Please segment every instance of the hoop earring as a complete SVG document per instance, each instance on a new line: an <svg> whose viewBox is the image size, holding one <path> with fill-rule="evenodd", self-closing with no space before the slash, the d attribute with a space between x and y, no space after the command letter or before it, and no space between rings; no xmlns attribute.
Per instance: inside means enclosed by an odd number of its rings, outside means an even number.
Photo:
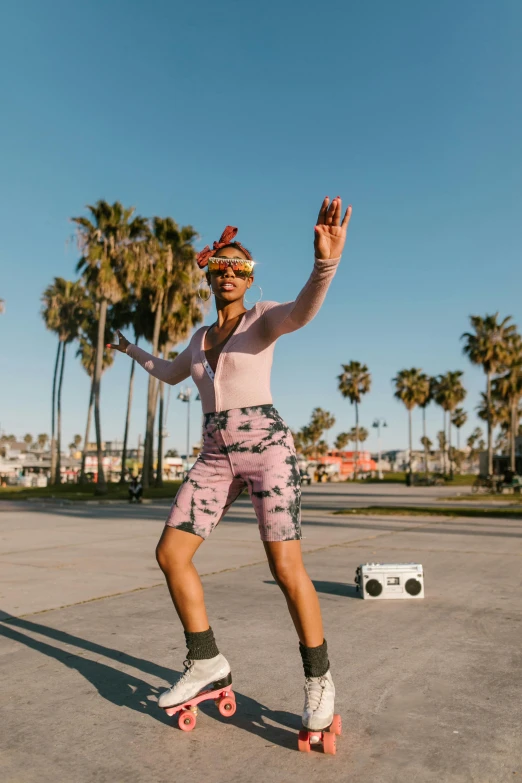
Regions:
<svg viewBox="0 0 522 783"><path fill-rule="evenodd" d="M211 298L213 293L211 288L207 283L208 295L209 296L203 297L201 293L201 289L203 282L203 280L199 285L197 291L198 297L203 301L209 301Z"/></svg>
<svg viewBox="0 0 522 783"><path fill-rule="evenodd" d="M251 287L251 288L255 286L260 289L259 290L259 298L254 302L244 298L244 302L248 304L255 304L261 301L263 293L262 289L259 285L254 283Z"/></svg>

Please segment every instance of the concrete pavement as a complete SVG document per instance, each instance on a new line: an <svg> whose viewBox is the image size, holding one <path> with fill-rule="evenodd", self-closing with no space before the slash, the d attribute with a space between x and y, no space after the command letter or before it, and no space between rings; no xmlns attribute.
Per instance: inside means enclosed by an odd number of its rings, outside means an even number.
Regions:
<svg viewBox="0 0 522 783"><path fill-rule="evenodd" d="M295 751L302 697L302 674L297 644L284 601L269 572L248 503L241 500L198 553L210 616L220 648L231 661L239 709L231 720L221 719L212 703L202 709L195 732L182 734L156 706L157 693L181 666L185 651L182 634L153 556L166 512L166 504L137 507L18 505L0 513L0 605L5 620L0 624L0 779L6 783L90 782L195 781L343 781L485 783L519 779L521 767L522 520L351 517L332 516L327 509L347 502L336 486L324 488L323 510L305 509L303 545L307 567L320 595L344 732L335 758L316 753L306 756ZM425 567L426 600L366 602L356 598L352 580L356 565L368 561L421 561Z"/></svg>

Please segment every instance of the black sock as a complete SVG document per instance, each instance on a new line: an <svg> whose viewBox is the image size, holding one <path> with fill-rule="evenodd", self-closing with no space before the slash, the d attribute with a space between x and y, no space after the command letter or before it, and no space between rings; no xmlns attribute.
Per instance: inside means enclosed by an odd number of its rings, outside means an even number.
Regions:
<svg viewBox="0 0 522 783"><path fill-rule="evenodd" d="M316 647L307 647L300 642L299 647L303 663L305 677L320 677L326 674L330 666L328 657L327 644L326 640L323 640L323 644Z"/></svg>
<svg viewBox="0 0 522 783"><path fill-rule="evenodd" d="M213 632L210 626L208 630L195 633L184 631L188 650L187 658L190 660L197 660L210 659L218 655L219 651L217 647Z"/></svg>

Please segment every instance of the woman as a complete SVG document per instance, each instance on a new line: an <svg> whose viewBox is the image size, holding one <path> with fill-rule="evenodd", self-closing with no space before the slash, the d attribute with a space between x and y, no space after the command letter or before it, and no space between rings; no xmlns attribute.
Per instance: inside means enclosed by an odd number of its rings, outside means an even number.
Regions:
<svg viewBox="0 0 522 783"><path fill-rule="evenodd" d="M217 322L196 331L186 349L172 362L156 357L129 343L119 331L119 344L109 346L131 356L156 378L174 385L192 375L200 394L205 415L202 452L178 491L157 548L157 558L184 629L188 651L184 672L170 689L160 694L159 707L168 708L189 700L205 687L224 687L232 682L230 667L225 657L220 654L207 615L201 581L192 560L196 551L246 486L254 506L271 573L284 594L298 636L305 676L305 699L303 727L314 732L327 728L333 721L335 691L330 668L318 597L302 561L300 516L301 482L292 435L272 404L269 378L276 338L305 326L319 310L338 265L345 242L352 207L348 208L341 223L342 205L339 196L330 203L327 196L322 204L315 229L315 263L311 276L296 300L288 303L260 302L247 311L243 297L254 281L252 256L239 242L233 241L238 229L228 227L211 251L208 245L196 258L201 269L208 265L206 278L217 307Z"/></svg>

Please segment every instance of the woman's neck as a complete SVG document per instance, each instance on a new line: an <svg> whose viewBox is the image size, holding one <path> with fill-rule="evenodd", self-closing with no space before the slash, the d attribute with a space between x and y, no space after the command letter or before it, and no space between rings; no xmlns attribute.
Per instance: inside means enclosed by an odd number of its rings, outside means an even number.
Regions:
<svg viewBox="0 0 522 783"><path fill-rule="evenodd" d="M217 314L216 323L219 329L228 323L237 319L247 311L243 304L242 300L217 306Z"/></svg>

